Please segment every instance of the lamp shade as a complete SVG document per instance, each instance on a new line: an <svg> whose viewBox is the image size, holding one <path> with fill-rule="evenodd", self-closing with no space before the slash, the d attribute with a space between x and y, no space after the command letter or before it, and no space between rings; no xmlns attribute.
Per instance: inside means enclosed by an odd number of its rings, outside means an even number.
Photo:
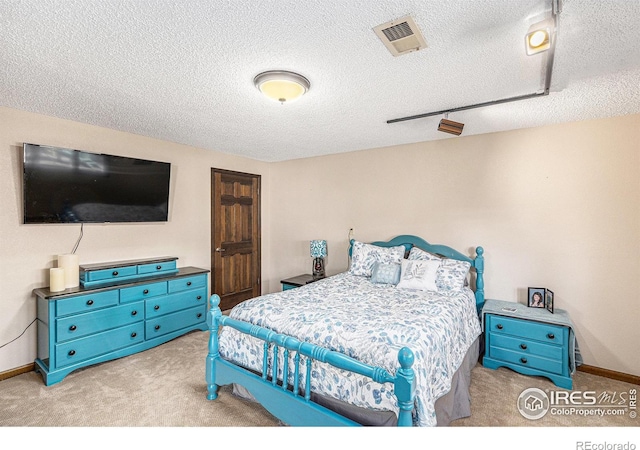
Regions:
<svg viewBox="0 0 640 450"><path fill-rule="evenodd" d="M311 240L310 243L310 256L315 258L320 257L327 257L327 244L326 240Z"/></svg>

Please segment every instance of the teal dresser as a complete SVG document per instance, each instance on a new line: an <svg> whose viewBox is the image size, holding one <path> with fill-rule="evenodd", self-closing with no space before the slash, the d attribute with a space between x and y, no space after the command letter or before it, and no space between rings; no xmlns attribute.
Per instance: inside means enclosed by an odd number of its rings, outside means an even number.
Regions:
<svg viewBox="0 0 640 450"><path fill-rule="evenodd" d="M574 367L575 338L572 329L572 325L567 313L561 309L553 313L541 308L532 308L516 303L490 299L485 302L482 312L482 317L485 336L485 355L483 359L483 366L492 369L507 367L521 374L547 377L557 386L567 389L572 389L572 375Z"/></svg>
<svg viewBox="0 0 640 450"><path fill-rule="evenodd" d="M154 270L159 264L147 267L147 262L140 264L132 264L106 269L97 268L93 273L96 282L104 274L123 273L127 281L115 280L106 285L101 280L93 287L82 286L52 293L48 288L34 289L37 300L38 345L35 363L36 371L42 374L45 385L55 384L76 369L140 352L164 343L188 332L196 330L207 331L206 316L208 309L208 270L191 267L177 269L170 262L168 273L157 273L150 277L146 271L137 280L134 274L140 266Z"/></svg>

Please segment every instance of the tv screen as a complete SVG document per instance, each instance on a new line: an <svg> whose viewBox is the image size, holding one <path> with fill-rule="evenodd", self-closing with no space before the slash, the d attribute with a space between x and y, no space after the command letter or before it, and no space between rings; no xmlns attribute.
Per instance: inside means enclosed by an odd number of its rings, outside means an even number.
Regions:
<svg viewBox="0 0 640 450"><path fill-rule="evenodd" d="M23 143L23 184L24 224L61 223L153 222L164 222L168 220L168 208L170 173L170 163L93 153L78 150Z"/></svg>

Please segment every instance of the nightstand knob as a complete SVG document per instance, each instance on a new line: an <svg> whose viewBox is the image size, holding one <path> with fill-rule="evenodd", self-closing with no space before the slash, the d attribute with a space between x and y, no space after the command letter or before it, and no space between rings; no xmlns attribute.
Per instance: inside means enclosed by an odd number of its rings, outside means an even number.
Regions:
<svg viewBox="0 0 640 450"><path fill-rule="evenodd" d="M527 359L523 357L523 358L520 359L521 363L525 364L527 363Z"/></svg>
<svg viewBox="0 0 640 450"><path fill-rule="evenodd" d="M555 335L552 333L548 333L547 336L550 339L555 339Z"/></svg>
<svg viewBox="0 0 640 450"><path fill-rule="evenodd" d="M520 344L520 348L524 350L528 349L527 348L527 345L523 343L524 344Z"/></svg>
<svg viewBox="0 0 640 450"><path fill-rule="evenodd" d="M501 330L503 329L503 325L501 324L497 324L496 327L497 329Z"/></svg>

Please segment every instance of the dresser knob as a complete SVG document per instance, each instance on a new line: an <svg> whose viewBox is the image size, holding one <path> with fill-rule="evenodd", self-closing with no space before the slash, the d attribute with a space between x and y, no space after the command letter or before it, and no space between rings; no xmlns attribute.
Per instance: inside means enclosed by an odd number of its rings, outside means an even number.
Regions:
<svg viewBox="0 0 640 450"><path fill-rule="evenodd" d="M190 281L186 283L188 285L186 286L191 286L192 284L192 282Z"/></svg>
<svg viewBox="0 0 640 450"><path fill-rule="evenodd" d="M201 318L202 317L202 313L198 313L197 316L197 318Z"/></svg>
<svg viewBox="0 0 640 450"><path fill-rule="evenodd" d="M160 309L160 306L159 305L155 305L154 307L154 311L155 309L156 311Z"/></svg>
<svg viewBox="0 0 640 450"><path fill-rule="evenodd" d="M162 266L161 265L157 265L156 268L157 270L161 270Z"/></svg>
<svg viewBox="0 0 640 450"><path fill-rule="evenodd" d="M137 315L137 311L135 310L133 310L131 314L132 316L136 316Z"/></svg>
<svg viewBox="0 0 640 450"><path fill-rule="evenodd" d="M524 358L524 357L520 359L521 363L526 364L527 362L527 358Z"/></svg>
<svg viewBox="0 0 640 450"><path fill-rule="evenodd" d="M149 293L149 290L148 289L144 289L143 294L145 295Z"/></svg>
<svg viewBox="0 0 640 450"><path fill-rule="evenodd" d="M197 300L201 300L202 298L202 296L198 295L197 298Z"/></svg>
<svg viewBox="0 0 640 450"><path fill-rule="evenodd" d="M547 336L550 339L555 339L555 335L552 333L548 333Z"/></svg>
<svg viewBox="0 0 640 450"><path fill-rule="evenodd" d="M73 332L74 331L78 328L74 325L71 325L69 328L69 330Z"/></svg>
<svg viewBox="0 0 640 450"><path fill-rule="evenodd" d="M501 324L497 324L496 328L500 330L501 330L503 329L503 325Z"/></svg>
<svg viewBox="0 0 640 450"><path fill-rule="evenodd" d="M68 352L68 356L74 356L76 352L74 351L76 350L71 350Z"/></svg>
<svg viewBox="0 0 640 450"><path fill-rule="evenodd" d="M112 276L118 276L119 272L117 271L113 271L112 274Z"/></svg>
<svg viewBox="0 0 640 450"><path fill-rule="evenodd" d="M520 348L524 350L528 349L527 348L527 345L523 343L524 344L520 344Z"/></svg>
<svg viewBox="0 0 640 450"><path fill-rule="evenodd" d="M89 306L92 306L94 303L94 301L90 299L91 300L89 300L85 303Z"/></svg>
<svg viewBox="0 0 640 450"><path fill-rule="evenodd" d="M155 330L159 330L160 329L160 325L156 325L154 328Z"/></svg>
<svg viewBox="0 0 640 450"><path fill-rule="evenodd" d="M132 334L131 332L131 337L134 338L138 335L136 334L138 333L134 332Z"/></svg>

